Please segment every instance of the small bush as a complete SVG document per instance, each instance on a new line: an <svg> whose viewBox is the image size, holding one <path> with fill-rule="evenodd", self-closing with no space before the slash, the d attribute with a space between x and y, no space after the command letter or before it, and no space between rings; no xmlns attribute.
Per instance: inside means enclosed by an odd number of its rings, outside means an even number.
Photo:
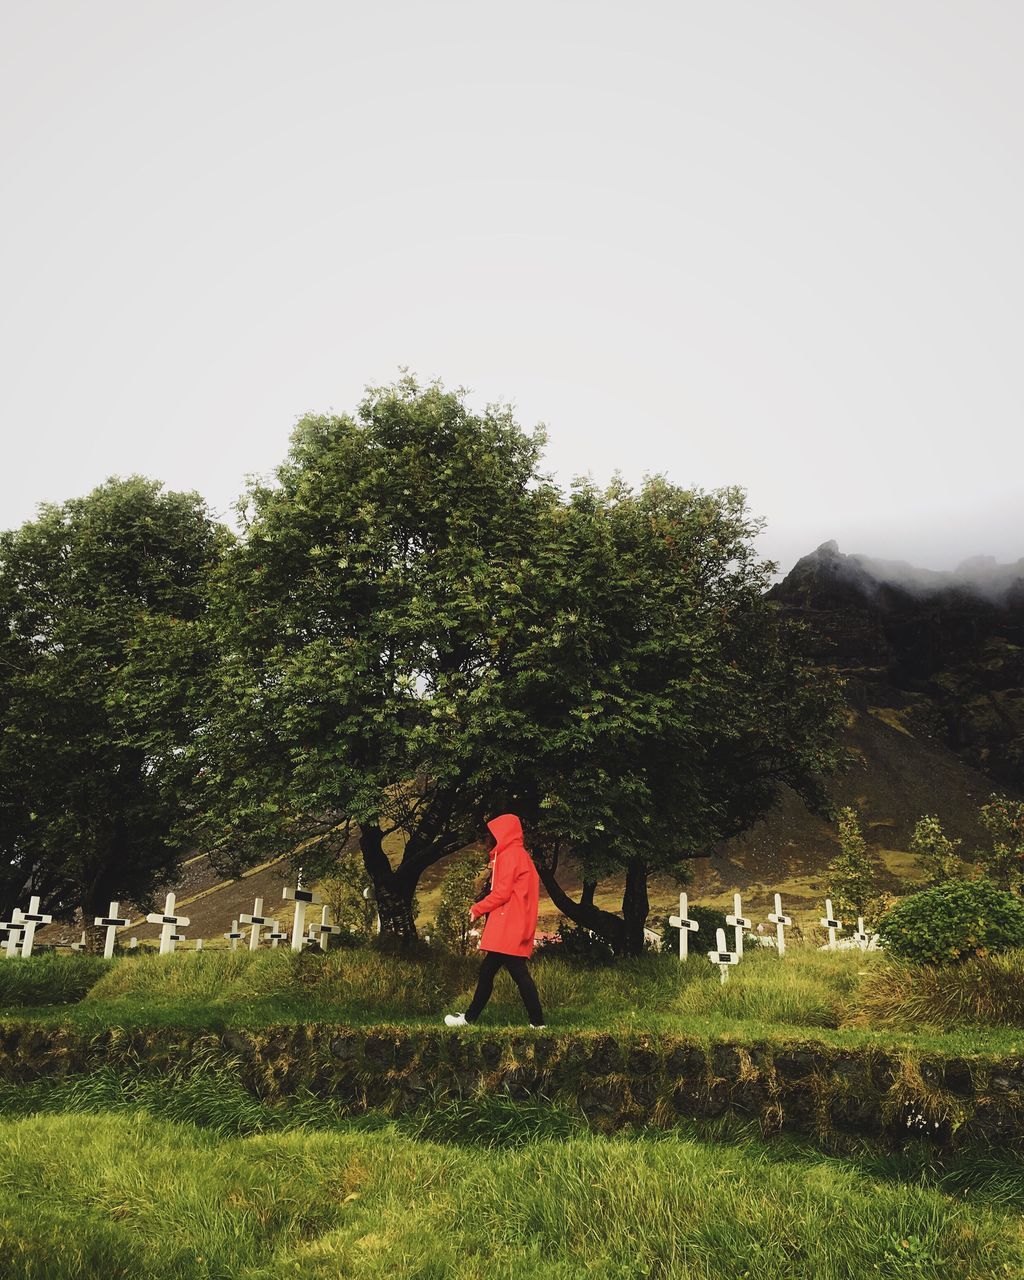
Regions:
<svg viewBox="0 0 1024 1280"><path fill-rule="evenodd" d="M445 949L460 955L467 955L476 949L476 939L469 934L473 925L469 918L469 910L478 899L478 883L488 868L482 854L476 850L470 850L451 858L442 881L440 903L436 919L430 930L432 940Z"/></svg>
<svg viewBox="0 0 1024 1280"><path fill-rule="evenodd" d="M113 962L102 957L83 954L65 955L46 953L36 956L0 961L0 1007L6 1008L66 1004L81 1001L91 987L113 967Z"/></svg>
<svg viewBox="0 0 1024 1280"><path fill-rule="evenodd" d="M614 951L610 945L598 935L581 926L577 926L565 918L560 918L557 933L557 941L546 945L541 949L544 956L587 966L598 966L611 965L615 959Z"/></svg>
<svg viewBox="0 0 1024 1280"><path fill-rule="evenodd" d="M858 811L850 806L840 810L838 816L838 835L841 852L828 864L826 889L835 910L842 919L853 921L862 915L868 928L874 927L881 912L881 908L876 887L884 866L877 855L869 850L862 831Z"/></svg>
<svg viewBox="0 0 1024 1280"><path fill-rule="evenodd" d="M926 882L929 887L964 877L965 865L958 852L962 843L961 839L952 839L946 835L938 818L932 815L924 815L917 821L909 843L910 851L915 854L918 865L925 873Z"/></svg>
<svg viewBox="0 0 1024 1280"><path fill-rule="evenodd" d="M1024 904L1018 896L1003 890L986 880L972 881L951 881L906 897L887 913L879 923L878 930L883 945L892 956L925 964L944 965L1024 946Z"/></svg>
<svg viewBox="0 0 1024 1280"><path fill-rule="evenodd" d="M725 924L726 912L710 907L697 905L688 907L688 917L698 923L698 931L689 933L688 952L703 956L716 948L716 931L721 928L726 930L727 944L731 945L734 931ZM660 918L652 927L661 934L663 939L662 953L678 956L678 930L669 924L670 915L677 914L673 911Z"/></svg>
<svg viewBox="0 0 1024 1280"><path fill-rule="evenodd" d="M1024 802L1012 800L994 793L979 812L980 821L992 837L992 848L988 851L981 851L976 855L993 881L1005 889L1020 891L1024 886Z"/></svg>
<svg viewBox="0 0 1024 1280"><path fill-rule="evenodd" d="M376 906L371 897L364 896L365 892L372 889L361 860L356 854L350 854L341 858L333 873L320 879L318 885L324 901L329 906L333 921L345 931L340 937L358 942L369 942L375 933Z"/></svg>

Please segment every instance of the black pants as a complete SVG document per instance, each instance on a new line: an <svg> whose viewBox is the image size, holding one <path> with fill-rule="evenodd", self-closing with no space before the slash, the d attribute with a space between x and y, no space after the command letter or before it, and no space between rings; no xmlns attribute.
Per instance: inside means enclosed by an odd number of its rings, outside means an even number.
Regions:
<svg viewBox="0 0 1024 1280"><path fill-rule="evenodd" d="M487 952L482 962L475 994L465 1014L466 1022L476 1021L492 994L494 979L501 967L505 967L518 988L532 1025L538 1026L544 1023L540 999L525 958L496 952Z"/></svg>

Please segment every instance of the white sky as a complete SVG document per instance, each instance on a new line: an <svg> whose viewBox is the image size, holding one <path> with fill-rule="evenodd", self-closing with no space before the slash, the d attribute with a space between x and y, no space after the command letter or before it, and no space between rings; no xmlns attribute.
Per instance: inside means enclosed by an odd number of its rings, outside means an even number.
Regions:
<svg viewBox="0 0 1024 1280"><path fill-rule="evenodd" d="M83 494L111 474L141 473L202 494L225 517L248 472L268 473L284 456L291 427L303 411L353 411L366 384L392 381L401 367L472 389L471 404L512 400L521 424L549 426L548 466L558 474L663 471L680 484L741 484L770 527L759 545L784 566L831 536L842 548L944 568L974 553L1022 556L1024 301L1024 6L1017 0L725 0L425 3L3 0L0 6L0 432L0 528L31 518L38 502Z"/></svg>

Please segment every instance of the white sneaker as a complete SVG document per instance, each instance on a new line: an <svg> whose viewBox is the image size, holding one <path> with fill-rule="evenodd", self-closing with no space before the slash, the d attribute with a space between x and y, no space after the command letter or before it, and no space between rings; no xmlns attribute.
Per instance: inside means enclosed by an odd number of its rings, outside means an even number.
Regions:
<svg viewBox="0 0 1024 1280"><path fill-rule="evenodd" d="M464 1013L445 1015L444 1020L446 1026L453 1027L460 1027L468 1025Z"/></svg>

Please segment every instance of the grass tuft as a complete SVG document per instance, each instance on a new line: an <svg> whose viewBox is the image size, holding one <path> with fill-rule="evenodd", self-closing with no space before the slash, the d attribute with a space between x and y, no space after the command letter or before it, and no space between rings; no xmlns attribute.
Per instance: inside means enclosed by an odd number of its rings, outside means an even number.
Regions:
<svg viewBox="0 0 1024 1280"><path fill-rule="evenodd" d="M998 955L973 958L959 965L927 966L892 961L872 971L856 992L854 1021L864 1025L884 1023L896 1026L910 1027L922 1024L945 1029L964 1025L999 1027L1024 1027L1024 949Z"/></svg>
<svg viewBox="0 0 1024 1280"><path fill-rule="evenodd" d="M104 959L101 955L42 953L24 958L0 959L0 1008L29 1007L67 1004L81 1000L101 977L119 966L117 961Z"/></svg>

